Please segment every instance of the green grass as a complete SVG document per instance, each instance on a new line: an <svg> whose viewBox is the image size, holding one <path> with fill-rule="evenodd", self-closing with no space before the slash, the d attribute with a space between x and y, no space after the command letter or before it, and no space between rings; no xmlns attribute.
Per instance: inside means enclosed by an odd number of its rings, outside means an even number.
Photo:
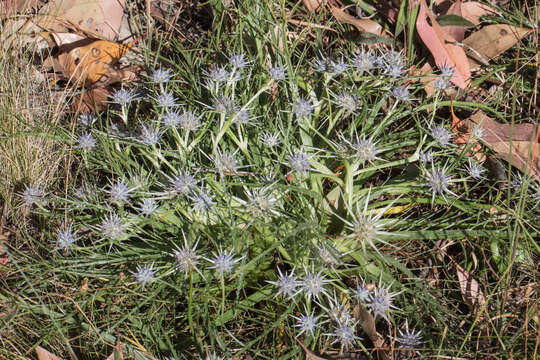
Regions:
<svg viewBox="0 0 540 360"><path fill-rule="evenodd" d="M405 325L423 332L418 358L532 358L538 329L538 293L528 291L538 285L538 181L528 181L517 192L488 171L481 181L471 179L465 170L468 147L440 146L428 132L435 123L450 129L449 100L438 96L426 99L419 83L409 85L414 102L396 101L391 91L411 79L350 71L338 76L313 72L312 62L323 52L348 59L363 46L342 36L350 27L332 23L339 32L333 35L320 29L295 27L283 21L284 10L294 7L288 2L271 6L252 0L225 9L220 1L212 1L214 20L210 34L194 43L168 42L148 44L148 70L158 64L174 72L175 79L162 88L143 79L136 87L154 97L165 89L177 96L180 111L190 110L201 116L201 128L190 132L177 128L164 131L158 144L147 146L137 141L141 125L155 126L163 112L149 96L135 101L123 112L119 105L101 115L89 130L98 143L90 152L74 148L67 178L55 166L17 179L21 184L40 185L49 193L45 204L26 207L14 193L24 190L8 183L2 189L8 209L23 208L33 228L23 227L13 244L7 244L10 263L0 268L0 357L12 359L32 356L36 344L67 359L106 358L119 340L135 358L193 358L213 352L229 358L291 359L305 356L294 336L299 332L295 318L308 311L322 314L333 305L342 304L352 313L358 303L351 292L360 281L390 288L396 308L386 313L389 322L377 315L375 327L397 356L399 351L392 340ZM514 57L511 51L491 70L509 75L505 82L513 89L503 101L495 96L480 104L463 94L454 99L454 109L461 118L478 109L503 122L519 123L533 120L520 103L534 92L533 79L520 72L512 73ZM329 295L315 301L300 293L294 302L277 294L278 269L301 277L312 269L332 281L324 287ZM70 149L76 144L71 134L82 135L80 125L73 130L68 122L53 123L54 135L30 127L1 135L10 141L37 135L40 141L57 141L53 148ZM205 73L215 66L227 65L227 56L243 52L252 63L242 79L212 87L205 86ZM171 196L169 178L187 172L195 176L201 189L212 195L214 204L208 212L194 209L194 193ZM419 160L420 153L433 150L436 168L445 168L454 181L449 188L455 195L433 196L425 178L432 168ZM314 334L298 338L315 353L340 351L340 343L332 344L335 322L328 319ZM454 264L458 264L477 280L487 303L474 309L463 296ZM235 124L235 115L218 114L210 109L217 95L231 96L240 108L249 110L253 119L251 124ZM174 249L197 244L198 271L181 272L175 268ZM357 141L357 135L376 140L379 159L363 162L345 143ZM209 259L222 248L239 260L230 273L220 274L209 268ZM113 212L129 227L120 239L104 236L101 224ZM128 203L112 203L108 193L111 182L124 179L133 190ZM77 242L67 251L56 249L56 231L69 223L77 233ZM349 114L334 103L333 96L345 90L361 99L356 114ZM376 358L372 342L358 324L356 335L363 338L346 350L360 353L363 358ZM300 150L310 159L310 170L304 175L292 170L289 157ZM134 281L138 266L154 265L157 279L142 286ZM160 207L151 215L143 218L136 209L144 198L156 198ZM293 110L299 98L312 101L313 115L298 119ZM276 83L267 73L269 63L286 67L287 79ZM237 170L220 169L215 160L225 153L236 156ZM409 35L406 45L410 64L424 60ZM281 144L272 148L262 144L259 137L266 132L277 134ZM519 51L524 60L533 56L536 45L529 37ZM273 204L272 211L262 211L252 199L261 190L261 198ZM364 216L371 217L378 231L353 226ZM506 179L515 178L520 172L503 163ZM10 119L15 110L2 108L0 115ZM320 248L330 250L331 258L320 257ZM309 20L330 22L323 13ZM410 34L409 21L404 21L404 34ZM2 92L13 88L2 81ZM287 39L285 29L295 34Z"/></svg>

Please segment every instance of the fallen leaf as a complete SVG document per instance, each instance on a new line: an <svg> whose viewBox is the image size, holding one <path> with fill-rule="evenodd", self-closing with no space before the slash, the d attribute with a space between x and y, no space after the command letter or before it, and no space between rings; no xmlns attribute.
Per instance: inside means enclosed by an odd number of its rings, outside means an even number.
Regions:
<svg viewBox="0 0 540 360"><path fill-rule="evenodd" d="M329 360L326 358L320 357L316 355L308 349L307 348L296 336L295 339L302 348L304 351L306 355L306 360Z"/></svg>
<svg viewBox="0 0 540 360"><path fill-rule="evenodd" d="M388 35L382 26L376 22L368 19L359 19L349 14L343 10L335 6L331 5L329 7L333 15L338 21L342 23L346 23L354 26L362 33L372 33L385 38L389 37Z"/></svg>
<svg viewBox="0 0 540 360"><path fill-rule="evenodd" d="M465 31L465 27L461 26L449 26L444 29L448 32L449 35L453 37L454 40L460 42L464 39ZM457 0L456 2L451 5L447 13L447 15L455 15L460 17L462 16L462 12L461 8L462 4L461 0Z"/></svg>
<svg viewBox="0 0 540 360"><path fill-rule="evenodd" d="M480 30L473 33L463 41L466 46L467 55L473 59L473 68L479 67L479 62L483 63L487 60L492 60L516 44L524 37L531 33L534 29L519 28L511 25L501 24L494 25L489 25L484 27Z"/></svg>
<svg viewBox="0 0 540 360"><path fill-rule="evenodd" d="M357 304L353 309L353 315L372 342L377 352L377 358L383 360L390 360L390 355L387 351L388 347L383 338L376 330L375 321L372 315L362 307Z"/></svg>
<svg viewBox="0 0 540 360"><path fill-rule="evenodd" d="M478 281L474 279L474 277L460 265L452 259L452 262L456 270L461 292L463 297L471 306L476 307L480 307L485 306L486 300L480 288Z"/></svg>
<svg viewBox="0 0 540 360"><path fill-rule="evenodd" d="M469 87L471 74L468 60L462 47L452 44L456 41L437 23L433 14L427 7L425 0L420 0L420 9L416 23L417 32L424 43L429 49L435 60L436 65L440 68L444 66L455 68L451 81L460 88L465 89ZM431 20L431 25L428 24L427 17Z"/></svg>
<svg viewBox="0 0 540 360"><path fill-rule="evenodd" d="M327 1L328 0L302 0L302 4L303 3L305 8L311 13L318 11Z"/></svg>
<svg viewBox="0 0 540 360"><path fill-rule="evenodd" d="M5 15L25 12L30 9L37 8L45 3L40 0L4 0L0 2L0 15Z"/></svg>
<svg viewBox="0 0 540 360"><path fill-rule="evenodd" d="M96 88L84 89L82 95L77 96L73 98L72 104L72 108L73 112L86 114L91 113L95 113L104 110L107 106L107 101L112 90L110 87L94 87Z"/></svg>
<svg viewBox="0 0 540 360"><path fill-rule="evenodd" d="M61 358L51 353L43 348L39 346L37 346L36 349L38 360L62 360Z"/></svg>
<svg viewBox="0 0 540 360"><path fill-rule="evenodd" d="M455 144L462 145L466 144L471 140L471 146L470 151L465 155L474 157L477 161L482 162L486 160L486 156L481 152L482 148L480 144L476 138L471 139L471 131L465 122L455 115L453 108L453 101L451 101L451 108L452 128L454 131L454 135L452 139Z"/></svg>
<svg viewBox="0 0 540 360"><path fill-rule="evenodd" d="M480 110L464 121L469 130L475 127L480 127L483 131L482 141L487 145L501 157L520 170L540 180L540 153L538 143L539 128L538 130L534 124L529 123L510 125L512 124L502 124L489 117Z"/></svg>
<svg viewBox="0 0 540 360"><path fill-rule="evenodd" d="M462 16L468 20L472 23L477 26L481 24L480 17L485 16L493 16L501 14L489 6L475 1L471 2L466 2L461 5Z"/></svg>

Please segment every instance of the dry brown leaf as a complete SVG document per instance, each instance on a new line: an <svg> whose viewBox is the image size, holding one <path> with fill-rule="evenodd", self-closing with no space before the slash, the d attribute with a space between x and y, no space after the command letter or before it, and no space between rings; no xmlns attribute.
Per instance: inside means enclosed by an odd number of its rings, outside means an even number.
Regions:
<svg viewBox="0 0 540 360"><path fill-rule="evenodd" d="M486 300L480 288L478 281L474 279L474 277L460 265L456 262L452 260L452 262L456 270L461 292L463 297L471 306L476 307L480 307L485 306Z"/></svg>
<svg viewBox="0 0 540 360"><path fill-rule="evenodd" d="M37 346L36 349L38 360L61 360L63 359L51 353L43 348L39 346Z"/></svg>
<svg viewBox="0 0 540 360"><path fill-rule="evenodd" d="M368 19L359 19L349 14L343 10L335 6L329 6L330 10L335 18L340 22L349 24L355 26L361 33L365 32L375 34L382 37L389 37L383 27L376 22Z"/></svg>
<svg viewBox="0 0 540 360"><path fill-rule="evenodd" d="M5 15L18 13L25 12L26 10L38 7L45 3L40 0L2 0L0 3L0 15Z"/></svg>
<svg viewBox="0 0 540 360"><path fill-rule="evenodd" d="M316 355L308 349L307 348L296 336L295 339L302 348L304 351L306 355L306 360L328 360L328 359L321 357L320 357Z"/></svg>
<svg viewBox="0 0 540 360"><path fill-rule="evenodd" d="M447 26L449 27L445 27L445 29L448 33L449 35L453 37L455 41L461 42L464 38L465 32L465 27L463 26ZM447 15L456 15L462 17L462 4L461 0L457 0L456 2L452 4L448 10Z"/></svg>
<svg viewBox="0 0 540 360"><path fill-rule="evenodd" d="M383 338L376 330L375 321L372 315L362 307L357 305L353 309L353 314L364 331L368 336L377 350L377 358L383 360L389 360L391 355L387 352L388 347Z"/></svg>
<svg viewBox="0 0 540 360"><path fill-rule="evenodd" d="M107 108L107 102L109 95L113 90L109 87L98 87L94 88L88 89L83 89L83 95L74 97L72 104L72 108L73 112L78 113L93 113L98 112Z"/></svg>
<svg viewBox="0 0 540 360"><path fill-rule="evenodd" d="M515 27L511 25L501 24L494 25L489 25L484 27L480 30L473 33L462 42L467 46L467 55L476 61L471 63L473 68L479 67L479 62L482 63L486 60L492 60L516 44L524 37L531 33L534 30ZM481 55L484 59L480 58L476 53L468 48L472 48Z"/></svg>
<svg viewBox="0 0 540 360"><path fill-rule="evenodd" d="M473 1L471 2L466 2L461 5L461 10L462 14L461 16L472 23L477 26L481 24L480 17L485 16L492 16L500 14L500 13L489 6L485 4L479 2Z"/></svg>
<svg viewBox="0 0 540 360"><path fill-rule="evenodd" d="M451 81L460 88L465 89L469 87L471 74L468 60L462 47L452 44L456 41L437 23L433 14L427 7L425 0L420 0L420 11L418 15L416 25L418 33L425 45L427 46L434 58L436 65L440 68L444 66L455 68ZM431 20L431 25L427 23L427 18Z"/></svg>
<svg viewBox="0 0 540 360"><path fill-rule="evenodd" d="M328 0L302 0L302 2L307 10L311 13L315 12L321 9L321 7L325 5L327 1Z"/></svg>
<svg viewBox="0 0 540 360"><path fill-rule="evenodd" d="M116 38L119 32L122 19L125 0L87 0L83 1L73 0L55 0L42 7L38 15L34 21L43 28L53 32L65 32L68 30L65 25L66 22L76 25L82 31L94 34L105 39L112 40Z"/></svg>
<svg viewBox="0 0 540 360"><path fill-rule="evenodd" d="M540 181L540 152L538 144L538 136L540 128L536 129L534 124L527 123L511 125L512 124L502 124L489 117L480 110L466 120L465 123L469 129L479 126L485 132L481 140L495 151L497 155L525 173L531 175Z"/></svg>
<svg viewBox="0 0 540 360"><path fill-rule="evenodd" d="M455 144L462 145L466 144L470 141L472 142L470 151L465 155L474 157L478 161L482 162L486 160L486 156L481 152L482 148L480 144L476 138L470 139L471 131L465 122L456 116L453 109L453 102L452 100L450 110L451 110L452 126L455 135L453 136L452 140Z"/></svg>

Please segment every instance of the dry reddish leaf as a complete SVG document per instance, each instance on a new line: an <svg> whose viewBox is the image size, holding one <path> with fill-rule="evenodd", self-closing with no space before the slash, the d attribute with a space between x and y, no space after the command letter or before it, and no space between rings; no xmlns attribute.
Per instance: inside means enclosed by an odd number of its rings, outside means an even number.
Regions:
<svg viewBox="0 0 540 360"><path fill-rule="evenodd" d="M456 41L460 42L464 39L465 31L465 27L463 26L447 26L449 27L445 27L445 29L452 38ZM447 15L456 15L461 17L462 15L462 4L461 0L457 0L456 2L452 4L448 10Z"/></svg>
<svg viewBox="0 0 540 360"><path fill-rule="evenodd" d="M353 309L353 315L358 321L360 325L364 331L368 336L373 343L375 348L377 349L377 358L383 360L390 360L390 355L388 352L388 347L383 338L376 330L375 321L372 315L362 307L356 305Z"/></svg>
<svg viewBox="0 0 540 360"><path fill-rule="evenodd" d="M343 10L335 6L329 6L330 10L335 18L340 22L349 24L354 26L362 33L366 32L375 34L382 37L389 37L383 27L374 21L367 19L359 19L349 14Z"/></svg>
<svg viewBox="0 0 540 360"><path fill-rule="evenodd" d="M475 1L470 2L466 2L461 5L461 10L462 14L461 16L477 26L481 24L480 17L485 16L492 16L500 14L500 13L489 6Z"/></svg>
<svg viewBox="0 0 540 360"><path fill-rule="evenodd" d="M467 49L467 55L474 59L477 62L473 62L474 68L479 67L478 62L484 62L484 59L488 60L494 59L517 43L524 37L533 31L532 29L518 28L510 25L502 24L498 24L494 25L489 25L484 27L480 30L473 33L463 41L463 43L477 52L485 59L480 58L474 51Z"/></svg>
<svg viewBox="0 0 540 360"><path fill-rule="evenodd" d="M44 3L40 0L2 0L0 3L0 15L4 15L24 12L29 9L38 7Z"/></svg>
<svg viewBox="0 0 540 360"><path fill-rule="evenodd" d="M432 12L427 7L425 0L420 0L420 11L418 15L416 25L418 33L422 40L429 49L435 60L436 65L440 68L444 66L455 68L451 81L460 88L465 89L470 86L470 76L471 78L469 63L464 51L461 47L453 44L455 41L443 28L438 25ZM427 18L429 18L432 25L428 25Z"/></svg>
<svg viewBox="0 0 540 360"><path fill-rule="evenodd" d="M453 137L453 143L460 145L467 144L470 140L471 131L465 122L456 116L453 110L453 102L452 100L451 105L452 128L454 131L456 136ZM473 137L472 141L471 152L467 152L467 156L475 157L478 161L483 162L487 157L481 152L482 148L477 139Z"/></svg>
<svg viewBox="0 0 540 360"><path fill-rule="evenodd" d="M107 102L109 95L112 90L110 87L98 87L94 88L88 89L83 89L83 93L82 96L77 96L73 99L72 106L72 110L76 113L91 113L98 112L105 109L107 106Z"/></svg>
<svg viewBox="0 0 540 360"><path fill-rule="evenodd" d="M529 123L512 125L499 123L481 111L479 111L464 121L469 130L477 126L483 130L484 134L481 140L496 152L498 156L504 159L525 173L531 175L540 181L540 153L538 143L538 137L539 133L534 124Z"/></svg>
<svg viewBox="0 0 540 360"><path fill-rule="evenodd" d="M43 348L39 346L37 346L36 349L38 360L62 360L61 358L51 353Z"/></svg>
<svg viewBox="0 0 540 360"><path fill-rule="evenodd" d="M479 283L475 280L473 276L460 265L456 262L452 260L452 262L456 270L458 279L460 284L460 289L463 297L470 305L475 306L481 307L485 305L486 300L479 286Z"/></svg>

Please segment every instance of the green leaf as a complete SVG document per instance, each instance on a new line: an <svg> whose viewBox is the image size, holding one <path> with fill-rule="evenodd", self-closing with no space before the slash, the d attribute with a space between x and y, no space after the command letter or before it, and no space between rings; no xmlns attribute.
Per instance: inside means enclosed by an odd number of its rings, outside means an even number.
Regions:
<svg viewBox="0 0 540 360"><path fill-rule="evenodd" d="M440 26L457 26L474 27L475 25L466 19L460 16L452 14L447 14L449 15L444 15L437 18L437 22L438 22Z"/></svg>

